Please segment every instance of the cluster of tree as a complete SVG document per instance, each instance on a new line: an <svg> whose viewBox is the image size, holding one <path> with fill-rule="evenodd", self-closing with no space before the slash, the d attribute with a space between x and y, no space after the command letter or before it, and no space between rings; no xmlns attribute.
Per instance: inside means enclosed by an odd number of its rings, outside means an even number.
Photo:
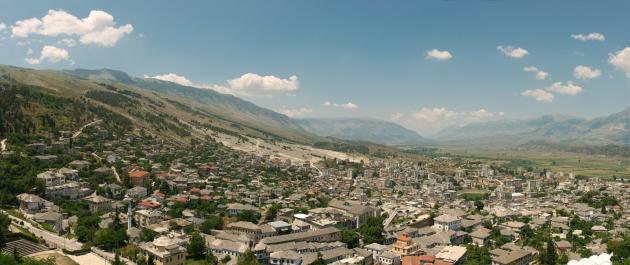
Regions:
<svg viewBox="0 0 630 265"><path fill-rule="evenodd" d="M345 229L342 231L341 238L341 242L346 243L348 248L352 249L353 248L359 247L360 242L360 238L359 233L358 235L356 231L349 229Z"/></svg>
<svg viewBox="0 0 630 265"><path fill-rule="evenodd" d="M378 243L382 244L385 239L383 235L384 230L383 223L384 219L385 221L385 216L378 217L369 217L365 224L363 224L359 227L358 231L361 235L363 239L364 244Z"/></svg>
<svg viewBox="0 0 630 265"><path fill-rule="evenodd" d="M0 264L5 265L55 265L56 261L54 257L52 257L45 259L41 259L37 260L32 258L18 258L11 255L1 254L0 252Z"/></svg>
<svg viewBox="0 0 630 265"><path fill-rule="evenodd" d="M611 259L614 265L626 265L630 264L630 235L626 234L623 239L615 240L611 240L607 242L607 249L608 253L612 253L613 255Z"/></svg>
<svg viewBox="0 0 630 265"><path fill-rule="evenodd" d="M257 223L260 218L261 218L261 214L259 212L252 210L244 210L246 211L242 211L236 215L237 220L240 221L246 221L254 223Z"/></svg>
<svg viewBox="0 0 630 265"><path fill-rule="evenodd" d="M481 247L474 244L470 244L466 246L467 250L466 255L466 259L463 265L488 265L492 264L492 260L489 249L488 247L482 246Z"/></svg>
<svg viewBox="0 0 630 265"><path fill-rule="evenodd" d="M619 202L618 199L612 196L608 195L603 195L599 193L601 192L595 191L589 191L591 192L587 192L580 197L576 202L585 203L592 207L597 209L602 208L606 206L611 206L618 205Z"/></svg>

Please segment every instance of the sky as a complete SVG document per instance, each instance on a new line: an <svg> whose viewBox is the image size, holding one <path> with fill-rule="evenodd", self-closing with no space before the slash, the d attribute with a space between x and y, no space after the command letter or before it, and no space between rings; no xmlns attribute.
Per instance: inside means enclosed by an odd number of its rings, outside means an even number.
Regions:
<svg viewBox="0 0 630 265"><path fill-rule="evenodd" d="M110 68L124 71L135 76L160 79L236 95L259 105L296 118L311 117L352 117L373 118L395 122L425 135L431 135L446 127L500 119L525 119L547 114L559 114L587 118L609 115L630 107L630 1L462 1L332 1L269 0L261 1L8 1L0 0L0 63L38 69Z"/></svg>

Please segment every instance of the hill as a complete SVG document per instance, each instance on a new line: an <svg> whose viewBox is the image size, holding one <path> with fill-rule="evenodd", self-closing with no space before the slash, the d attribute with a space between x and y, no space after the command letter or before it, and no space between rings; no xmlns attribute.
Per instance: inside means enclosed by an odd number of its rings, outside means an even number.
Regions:
<svg viewBox="0 0 630 265"><path fill-rule="evenodd" d="M427 142L425 139L415 132L397 124L385 121L371 119L349 118L310 118L306 119L296 119L295 121L305 130L314 134L327 137L329 136L345 140L364 141L382 144L414 144Z"/></svg>
<svg viewBox="0 0 630 265"><path fill-rule="evenodd" d="M129 128L142 128L151 133L162 136L174 141L187 142L190 137L204 135L207 129L237 136L250 136L274 141L278 140L311 145L318 142L331 140L305 132L295 121L286 116L258 106L252 103L230 95L226 95L213 91L183 86L170 82L129 76L123 72L109 69L93 70L80 69L71 71L36 70L9 66L0 66L0 94L2 113L0 117L0 136L12 133L43 134L51 131L76 129L85 123L98 118Z"/></svg>

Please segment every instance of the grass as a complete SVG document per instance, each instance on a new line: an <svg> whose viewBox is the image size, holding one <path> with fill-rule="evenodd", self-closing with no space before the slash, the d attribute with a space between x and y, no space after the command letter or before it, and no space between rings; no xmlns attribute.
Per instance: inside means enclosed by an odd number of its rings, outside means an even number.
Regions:
<svg viewBox="0 0 630 265"><path fill-rule="evenodd" d="M543 151L516 149L502 149L459 147L440 147L439 152L447 153L453 156L486 160L489 162L508 163L514 160L526 160L533 167L535 171L539 172L546 168L550 169L554 172L574 173L576 176L599 177L611 179L614 176L621 178L630 179L630 159L621 157L610 157L599 155L590 155L564 152L560 151Z"/></svg>

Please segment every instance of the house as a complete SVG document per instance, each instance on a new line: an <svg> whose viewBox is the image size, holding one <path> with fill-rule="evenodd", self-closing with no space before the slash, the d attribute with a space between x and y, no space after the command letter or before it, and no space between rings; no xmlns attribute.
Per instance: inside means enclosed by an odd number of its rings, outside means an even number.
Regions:
<svg viewBox="0 0 630 265"><path fill-rule="evenodd" d="M91 163L87 161L81 160L75 160L71 162L67 165L70 166L72 168L79 170L83 170L88 168L89 167Z"/></svg>
<svg viewBox="0 0 630 265"><path fill-rule="evenodd" d="M16 197L20 205L20 209L26 212L30 213L37 212L43 209L44 207L44 200L38 196L36 195L23 193L16 196Z"/></svg>
<svg viewBox="0 0 630 265"><path fill-rule="evenodd" d="M135 171L129 172L129 177L130 181L133 186L144 186L145 182L148 181L148 180L150 173L146 171L140 170Z"/></svg>
<svg viewBox="0 0 630 265"><path fill-rule="evenodd" d="M227 207L228 213L231 215L236 215L245 211L258 211L258 208L254 207L254 206L237 203L231 203L227 205Z"/></svg>
<svg viewBox="0 0 630 265"><path fill-rule="evenodd" d="M186 256L187 252L185 247L181 246L179 240L170 237L162 236L157 238L151 242L144 242L139 244L138 246L144 255L153 257L155 265L182 265L186 264Z"/></svg>
<svg viewBox="0 0 630 265"><path fill-rule="evenodd" d="M468 235L472 238L472 243L477 245L480 246L487 246L489 245L490 233L491 230L484 228L479 228Z"/></svg>
<svg viewBox="0 0 630 265"><path fill-rule="evenodd" d="M461 219L458 217L447 214L443 214L434 218L434 223L433 228L440 231L458 230L461 228L462 222L461 224Z"/></svg>
<svg viewBox="0 0 630 265"><path fill-rule="evenodd" d="M109 199L99 195L95 196L89 197L84 199L88 202L88 203L90 211L94 213L104 212L108 212L111 211L112 207L112 201Z"/></svg>
<svg viewBox="0 0 630 265"><path fill-rule="evenodd" d="M465 259L466 251L467 251L466 247L458 246L446 246L435 255L436 260L438 260L448 264L458 264L462 263Z"/></svg>
<svg viewBox="0 0 630 265"><path fill-rule="evenodd" d="M378 213L376 209L372 207L360 204L362 202L349 200L343 201L334 199L329 202L328 206L332 208L336 208L337 209L342 210L354 216L356 224L356 229L366 222L369 217L376 216Z"/></svg>
<svg viewBox="0 0 630 265"><path fill-rule="evenodd" d="M398 240L393 244L393 248L392 251L398 255L401 256L412 255L416 254L420 251L420 246L412 239L408 233L404 233L396 239Z"/></svg>
<svg viewBox="0 0 630 265"><path fill-rule="evenodd" d="M385 250L378 258L378 262L379 260L381 264L386 265L400 265L401 263L401 261L400 256L393 252L388 250Z"/></svg>
<svg viewBox="0 0 630 265"><path fill-rule="evenodd" d="M62 225L63 215L57 212L48 211L50 212L38 213L33 216L33 220L38 223L44 224L45 227L47 225L51 227L50 228L60 234L63 230Z"/></svg>
<svg viewBox="0 0 630 265"><path fill-rule="evenodd" d="M148 192L146 188L141 186L136 186L132 188L127 190L126 195L130 198L137 200L144 198L147 196Z"/></svg>
<svg viewBox="0 0 630 265"><path fill-rule="evenodd" d="M491 252L491 254L494 254L492 260L492 265L524 265L531 264L535 261L535 257L536 253L533 251L526 249L517 249L508 251L501 249L496 249ZM494 251L499 250L501 251Z"/></svg>

